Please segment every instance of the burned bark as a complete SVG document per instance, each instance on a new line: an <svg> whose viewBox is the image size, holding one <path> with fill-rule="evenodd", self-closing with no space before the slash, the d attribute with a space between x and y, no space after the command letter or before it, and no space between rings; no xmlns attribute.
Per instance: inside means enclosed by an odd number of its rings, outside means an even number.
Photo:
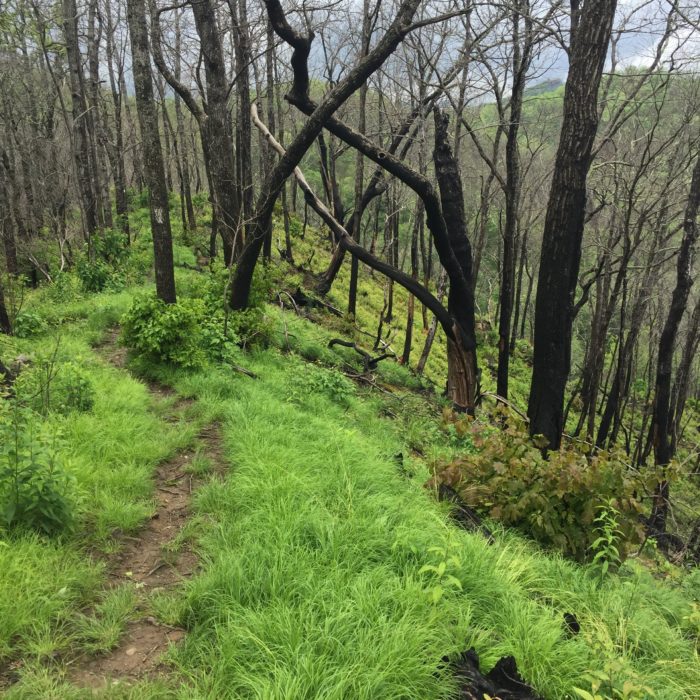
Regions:
<svg viewBox="0 0 700 700"><path fill-rule="evenodd" d="M678 254L676 284L672 294L671 304L664 325L659 342L655 388L652 428L655 464L664 472L674 455L675 442L673 438L674 428L671 401L671 382L674 350L679 327L687 306L687 301L693 284L692 263L698 236L698 212L700 208L700 157L694 166L683 226L683 236ZM669 506L670 484L664 477L659 483L655 491L654 506L649 522L649 530L664 534Z"/></svg>
<svg viewBox="0 0 700 700"><path fill-rule="evenodd" d="M572 23L572 39L569 53L570 63L564 98L564 114L544 226L535 312L534 365L528 408L531 435L545 435L551 449L559 449L563 430L564 394L570 370L574 296L578 279L586 202L586 182L599 119L597 97L617 0L587 0L582 6L574 8Z"/></svg>

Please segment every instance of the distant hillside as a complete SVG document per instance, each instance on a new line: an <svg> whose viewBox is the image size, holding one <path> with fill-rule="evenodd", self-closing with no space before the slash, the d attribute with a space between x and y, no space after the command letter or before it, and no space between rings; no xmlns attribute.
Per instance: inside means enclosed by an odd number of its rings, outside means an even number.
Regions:
<svg viewBox="0 0 700 700"><path fill-rule="evenodd" d="M553 92L563 85L565 83L560 79L549 79L544 81L526 89L524 94L529 97L535 96L549 92Z"/></svg>

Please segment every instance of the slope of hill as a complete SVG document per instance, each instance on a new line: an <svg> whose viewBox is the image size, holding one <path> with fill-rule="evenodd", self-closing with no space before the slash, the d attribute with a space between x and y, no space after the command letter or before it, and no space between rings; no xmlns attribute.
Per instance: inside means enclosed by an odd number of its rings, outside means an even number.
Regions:
<svg viewBox="0 0 700 700"><path fill-rule="evenodd" d="M26 337L1 348L3 357L31 357L30 372L52 363L65 376L74 369L83 378L28 420L41 431L42 450L52 443L47 436L61 430L51 460L67 477L63 491L74 515L72 530L52 539L16 530L3 534L0 546L0 675L7 698L368 698L455 698L457 680L443 656L454 660L474 646L487 670L502 656L514 655L521 675L543 698L699 698L700 666L697 655L699 582L697 574L633 559L603 578L596 567L577 564L493 523L494 542L459 528L425 486L433 460L467 453L475 447L441 418L442 401L407 369L389 360L365 375L353 350L327 347L331 337L355 339L367 348L384 300L382 281L363 273L357 323L361 330L321 309L298 315L275 294L257 312L244 349L235 348L221 361L184 369L146 357L124 359L111 331L148 285L141 282L116 292L84 293L69 278L36 294L25 311ZM152 571L132 560L153 528L153 516L166 517L168 492L176 500L187 482L194 485L180 519L159 539ZM209 274L180 269L177 282L183 304L196 304L213 288ZM402 345L406 297L397 289L394 349ZM304 275L292 270L268 283L271 290L294 289ZM438 338L427 373L438 381L444 370L444 351ZM343 271L332 299L342 308L347 282ZM295 248L300 258L315 245L310 232ZM2 413L3 431L20 430L8 412ZM192 266L192 251L180 245L177 259ZM316 272L326 263L320 250L311 264ZM150 649L144 641L145 629L159 638ZM173 641L162 662L157 657Z"/></svg>

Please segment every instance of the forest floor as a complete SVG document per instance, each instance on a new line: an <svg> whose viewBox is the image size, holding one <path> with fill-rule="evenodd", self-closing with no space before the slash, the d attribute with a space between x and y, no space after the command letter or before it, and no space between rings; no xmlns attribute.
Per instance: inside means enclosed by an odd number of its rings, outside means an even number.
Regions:
<svg viewBox="0 0 700 700"><path fill-rule="evenodd" d="M699 577L667 565L652 567L633 559L603 581L592 569L542 549L520 534L493 523L494 543L457 527L426 487L431 461L457 454L463 445L442 426L438 404L408 370L393 362L382 363L370 382L352 383L335 369L352 360L352 351L327 349L328 339L343 332L339 322L328 317L324 326L273 305L265 307L270 344L246 349L239 360L256 378L217 364L191 371L127 358L113 329L140 289L94 295L59 305L37 300L32 309L47 320L48 328L2 351L79 366L96 389L95 405L87 412L49 415L47 424L61 430L61 459L71 478L79 516L73 533L58 540L19 534L0 540L0 693L9 700L106 698L153 699L228 698L360 700L473 697L444 660L465 664L474 647L485 670L512 654L523 678L546 700L587 696L598 683L600 698L700 699L698 632ZM178 273L181 294L196 285L196 272ZM564 618L574 613L581 629L573 635Z"/></svg>

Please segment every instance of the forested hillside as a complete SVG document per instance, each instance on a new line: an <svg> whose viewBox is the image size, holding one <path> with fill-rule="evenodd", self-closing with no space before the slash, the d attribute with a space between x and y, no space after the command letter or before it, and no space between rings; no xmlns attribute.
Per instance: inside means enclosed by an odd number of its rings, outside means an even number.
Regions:
<svg viewBox="0 0 700 700"><path fill-rule="evenodd" d="M700 15L694 3L407 0L300 3L283 1L10 0L0 5L0 693L7 698L545 699L628 700L700 698L700 289L696 281L700 187Z"/></svg>

